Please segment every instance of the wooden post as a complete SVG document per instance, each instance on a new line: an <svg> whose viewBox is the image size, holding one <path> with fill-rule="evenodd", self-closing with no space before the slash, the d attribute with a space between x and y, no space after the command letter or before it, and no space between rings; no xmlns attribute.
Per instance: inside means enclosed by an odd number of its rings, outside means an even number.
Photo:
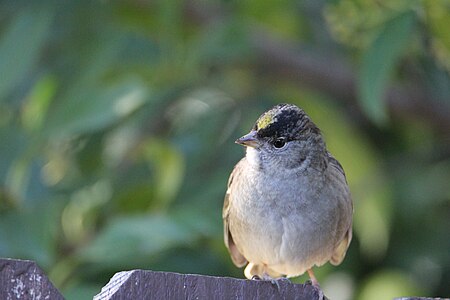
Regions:
<svg viewBox="0 0 450 300"><path fill-rule="evenodd" d="M94 300L133 299L284 299L313 300L320 299L318 291L310 285L298 284L294 284L287 280L278 280L278 285L267 281L246 280L223 277L217 277L198 275L187 275L174 273L137 270L116 273L107 285L103 287L100 293L94 297Z"/></svg>
<svg viewBox="0 0 450 300"><path fill-rule="evenodd" d="M139 299L276 299L319 300L322 296L312 285L294 284L287 280L279 280L275 283L268 281L247 280L224 277L217 277L198 275L187 275L174 273L136 270L117 272L98 295L94 296L94 300ZM35 262L25 260L9 259L0 259L0 300L32 299L53 300L60 300L64 298L45 275ZM428 300L449 299L449 298L403 297L394 300Z"/></svg>
<svg viewBox="0 0 450 300"><path fill-rule="evenodd" d="M54 300L64 299L57 289L53 285L41 269L37 266L35 262L25 260L7 259L0 258L0 299L6 299L10 300L21 299L49 299Z"/></svg>

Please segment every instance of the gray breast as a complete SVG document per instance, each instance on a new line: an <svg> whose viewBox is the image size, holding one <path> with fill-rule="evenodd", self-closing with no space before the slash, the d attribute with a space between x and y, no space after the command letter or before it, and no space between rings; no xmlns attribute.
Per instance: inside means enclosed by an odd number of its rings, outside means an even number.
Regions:
<svg viewBox="0 0 450 300"><path fill-rule="evenodd" d="M232 194L239 195L240 199L233 202L233 206L230 212L230 229L239 250L248 260L256 264L261 263L270 265L297 264L301 266L312 261L317 264L322 264L330 257L337 242L338 226L340 215L335 212L345 195L334 195L332 186L326 184L321 180L310 181L308 176L298 176L296 181L288 180L275 180L270 176L256 176L250 172L246 172L236 185L232 186Z"/></svg>

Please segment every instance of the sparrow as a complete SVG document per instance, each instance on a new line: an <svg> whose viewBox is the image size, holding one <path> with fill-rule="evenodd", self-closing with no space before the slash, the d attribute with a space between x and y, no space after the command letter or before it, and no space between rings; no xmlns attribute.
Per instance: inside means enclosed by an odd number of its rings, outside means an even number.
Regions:
<svg viewBox="0 0 450 300"><path fill-rule="evenodd" d="M246 155L235 166L229 178L223 208L224 241L233 262L238 267L246 266L244 273L247 279L272 280L285 277L296 277L308 272L312 285L319 288L319 284L313 272L313 267L322 265L328 262L338 266L343 260L352 238L352 225L353 205L343 166L328 152L320 130L303 110L293 104L278 104L260 116L249 133L236 140L236 143L246 147Z"/></svg>

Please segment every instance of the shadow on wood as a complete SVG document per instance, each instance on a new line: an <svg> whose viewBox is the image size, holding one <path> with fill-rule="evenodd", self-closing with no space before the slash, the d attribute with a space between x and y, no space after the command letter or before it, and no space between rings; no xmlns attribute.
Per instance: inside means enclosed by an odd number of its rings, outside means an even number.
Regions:
<svg viewBox="0 0 450 300"><path fill-rule="evenodd" d="M260 281L198 275L187 275L174 273L137 270L116 273L110 281L93 300L126 299L288 299L309 300L320 299L318 291L310 285L294 284L287 280L279 280L278 285L274 284L269 281Z"/></svg>
<svg viewBox="0 0 450 300"><path fill-rule="evenodd" d="M52 299L64 299L57 289L56 289L36 263L32 261L0 258L0 299Z"/></svg>

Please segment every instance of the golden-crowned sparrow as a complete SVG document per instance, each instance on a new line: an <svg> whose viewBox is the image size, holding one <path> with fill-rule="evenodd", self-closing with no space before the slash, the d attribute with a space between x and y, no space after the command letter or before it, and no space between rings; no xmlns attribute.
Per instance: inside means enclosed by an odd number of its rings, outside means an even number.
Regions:
<svg viewBox="0 0 450 300"><path fill-rule="evenodd" d="M273 279L285 276L290 277L298 276L307 271L314 286L319 286L312 270L313 266L320 266L329 261L334 265L341 264L352 237L352 222L353 206L344 171L341 165L327 150L319 129L302 109L290 104L279 104L260 116L250 133L238 139L236 143L246 146L246 155L234 168L229 179L223 208L224 236L225 243L236 266L241 267L248 263L244 273L247 278Z"/></svg>

